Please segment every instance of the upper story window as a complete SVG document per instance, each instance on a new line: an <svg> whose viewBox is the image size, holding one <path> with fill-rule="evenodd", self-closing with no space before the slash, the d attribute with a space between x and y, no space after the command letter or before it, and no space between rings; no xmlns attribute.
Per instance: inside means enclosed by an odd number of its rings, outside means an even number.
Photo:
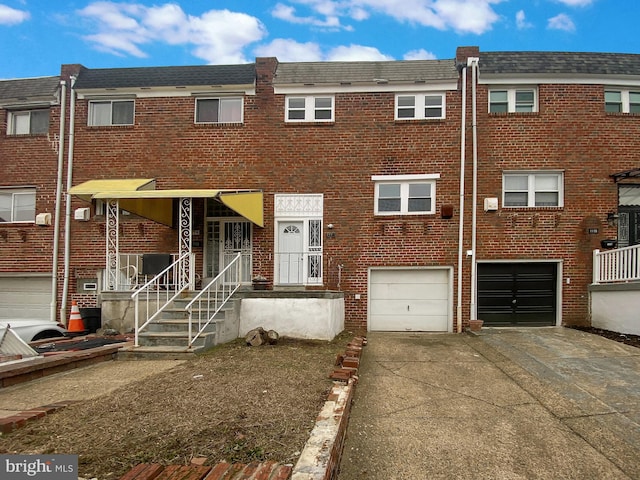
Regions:
<svg viewBox="0 0 640 480"><path fill-rule="evenodd" d="M550 172L542 171L540 172L511 172L503 174L503 207L563 207L563 174L560 172Z"/></svg>
<svg viewBox="0 0 640 480"><path fill-rule="evenodd" d="M242 123L243 119L243 97L223 97L221 98L196 98L195 123L210 123L214 124L223 123Z"/></svg>
<svg viewBox="0 0 640 480"><path fill-rule="evenodd" d="M4 189L0 189L0 223L35 222L36 188L28 188Z"/></svg>
<svg viewBox="0 0 640 480"><path fill-rule="evenodd" d="M432 93L422 94L396 94L395 120L420 119L440 119L445 118L445 95Z"/></svg>
<svg viewBox="0 0 640 480"><path fill-rule="evenodd" d="M435 180L439 177L439 173L435 175L393 175L373 176L372 178L375 182L375 215L400 215L431 214L435 213Z"/></svg>
<svg viewBox="0 0 640 480"><path fill-rule="evenodd" d="M538 111L536 92L536 88L511 88L507 89L492 89L489 93L489 113L507 113L534 112Z"/></svg>
<svg viewBox="0 0 640 480"><path fill-rule="evenodd" d="M49 130L49 109L37 109L33 110L8 111L7 134L10 135L46 134Z"/></svg>
<svg viewBox="0 0 640 480"><path fill-rule="evenodd" d="M605 91L605 112L610 113L640 113L640 88L636 91L624 90L617 90L609 89Z"/></svg>
<svg viewBox="0 0 640 480"><path fill-rule="evenodd" d="M91 126L103 126L130 125L134 124L134 100L101 100L99 101L89 101L89 119L88 124Z"/></svg>
<svg viewBox="0 0 640 480"><path fill-rule="evenodd" d="M334 121L334 96L288 96L286 99L286 116L285 118L287 122L330 122Z"/></svg>

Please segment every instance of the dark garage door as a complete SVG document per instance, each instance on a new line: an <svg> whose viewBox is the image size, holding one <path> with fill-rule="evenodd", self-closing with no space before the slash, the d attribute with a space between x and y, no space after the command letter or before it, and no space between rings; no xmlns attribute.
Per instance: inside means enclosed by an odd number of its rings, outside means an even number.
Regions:
<svg viewBox="0 0 640 480"><path fill-rule="evenodd" d="M479 263L477 267L477 307L478 313L477 318L484 320L486 326L551 326L556 324L556 293L557 285L556 280L557 264L553 263Z"/></svg>

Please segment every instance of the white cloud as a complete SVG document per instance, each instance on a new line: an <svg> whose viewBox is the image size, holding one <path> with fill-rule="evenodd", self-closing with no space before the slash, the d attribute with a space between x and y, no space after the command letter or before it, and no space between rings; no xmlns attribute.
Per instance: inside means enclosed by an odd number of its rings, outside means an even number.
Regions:
<svg viewBox="0 0 640 480"><path fill-rule="evenodd" d="M595 1L593 0L557 0L558 2L571 7L582 7L587 6L593 3Z"/></svg>
<svg viewBox="0 0 640 480"><path fill-rule="evenodd" d="M417 50L413 50L408 52L404 54L403 59L406 60L427 60L436 59L436 55L423 49L419 49Z"/></svg>
<svg viewBox="0 0 640 480"><path fill-rule="evenodd" d="M258 19L247 14L232 12L228 10L213 10L203 13L200 17L188 15L176 4L166 4L158 6L148 7L141 5L101 1L92 3L77 13L91 22L91 27L96 33L83 37L98 49L117 55L132 55L138 57L146 57L142 46L151 42L191 46L195 56L211 63L223 64L228 63L243 63L249 61L244 57L243 50L246 46L258 41L266 36L266 29Z"/></svg>
<svg viewBox="0 0 640 480"><path fill-rule="evenodd" d="M330 61L378 61L393 60L393 57L383 54L377 48L358 45L352 45L348 46L339 46L329 51L326 56L325 60Z"/></svg>
<svg viewBox="0 0 640 480"><path fill-rule="evenodd" d="M257 47L254 51L255 55L261 57L277 57L279 61L287 62L306 61L318 61L322 60L322 53L318 44L310 42L306 43L300 43L291 39L276 39L268 44Z"/></svg>
<svg viewBox="0 0 640 480"><path fill-rule="evenodd" d="M491 29L493 24L499 20L499 15L493 10L492 5L500 3L504 0L287 0L291 3L303 6L311 10L312 15L307 17L295 15L295 8L280 3L275 11L280 19L298 23L311 23L313 18L318 24L327 23L329 19L337 19L340 23L344 17L356 21L362 21L374 14L380 14L388 16L399 22L445 30L454 30L459 33L468 33L481 34Z"/></svg>
<svg viewBox="0 0 640 480"><path fill-rule="evenodd" d="M564 14L558 14L557 16L553 17L548 20L548 28L550 29L567 31L568 32L574 32L576 28L572 20L568 15Z"/></svg>
<svg viewBox="0 0 640 480"><path fill-rule="evenodd" d="M30 18L30 13L26 11L19 10L11 8L5 5L0 4L0 25L16 25L25 21Z"/></svg>
<svg viewBox="0 0 640 480"><path fill-rule="evenodd" d="M331 13L324 13L332 11L332 9L322 8L318 4L318 12L324 15L323 19L313 16L298 16L295 8L281 3L278 3L271 12L272 16L284 21L295 24L304 24L327 29L339 30L340 29L351 30L353 27L346 26L342 26L339 17Z"/></svg>
<svg viewBox="0 0 640 480"><path fill-rule="evenodd" d="M519 30L527 29L532 27L533 23L527 22L525 12L521 10L516 13L516 25Z"/></svg>

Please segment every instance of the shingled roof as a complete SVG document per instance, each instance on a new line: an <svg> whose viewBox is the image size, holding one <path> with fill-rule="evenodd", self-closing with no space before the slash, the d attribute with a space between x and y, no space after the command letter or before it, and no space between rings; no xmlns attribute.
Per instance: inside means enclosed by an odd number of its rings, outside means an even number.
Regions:
<svg viewBox="0 0 640 480"><path fill-rule="evenodd" d="M52 101L57 100L57 92L60 82L60 78L55 75L50 77L43 77L0 81L0 102L4 104L34 101Z"/></svg>
<svg viewBox="0 0 640 480"><path fill-rule="evenodd" d="M388 61L360 62L305 62L279 63L273 85L292 85L362 83L408 83L438 81L455 81L459 77L455 65L455 60L445 60Z"/></svg>
<svg viewBox="0 0 640 480"><path fill-rule="evenodd" d="M481 74L550 74L573 75L613 75L617 76L640 75L640 55L635 54L602 53L568 52L517 51L517 52L480 52L479 67Z"/></svg>
<svg viewBox="0 0 640 480"><path fill-rule="evenodd" d="M75 84L75 89L133 88L156 87L231 85L242 85L253 84L255 80L255 64L225 65L181 66L96 69L85 69L80 72Z"/></svg>

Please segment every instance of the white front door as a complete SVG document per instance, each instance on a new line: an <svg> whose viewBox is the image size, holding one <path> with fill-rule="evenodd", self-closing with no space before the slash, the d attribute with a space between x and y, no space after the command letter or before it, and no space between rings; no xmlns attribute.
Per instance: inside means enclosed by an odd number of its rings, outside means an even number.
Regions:
<svg viewBox="0 0 640 480"><path fill-rule="evenodd" d="M235 219L224 219L222 220L207 220L205 259L205 279L211 279L220 273L233 259L237 254L241 252L241 281L249 282L251 278L252 258L252 230L251 223L245 220Z"/></svg>
<svg viewBox="0 0 640 480"><path fill-rule="evenodd" d="M299 221L293 221L289 222L280 222L279 227L278 244L279 258L278 262L279 270L279 284L299 284L303 283L303 261L304 257L303 244L303 222Z"/></svg>

